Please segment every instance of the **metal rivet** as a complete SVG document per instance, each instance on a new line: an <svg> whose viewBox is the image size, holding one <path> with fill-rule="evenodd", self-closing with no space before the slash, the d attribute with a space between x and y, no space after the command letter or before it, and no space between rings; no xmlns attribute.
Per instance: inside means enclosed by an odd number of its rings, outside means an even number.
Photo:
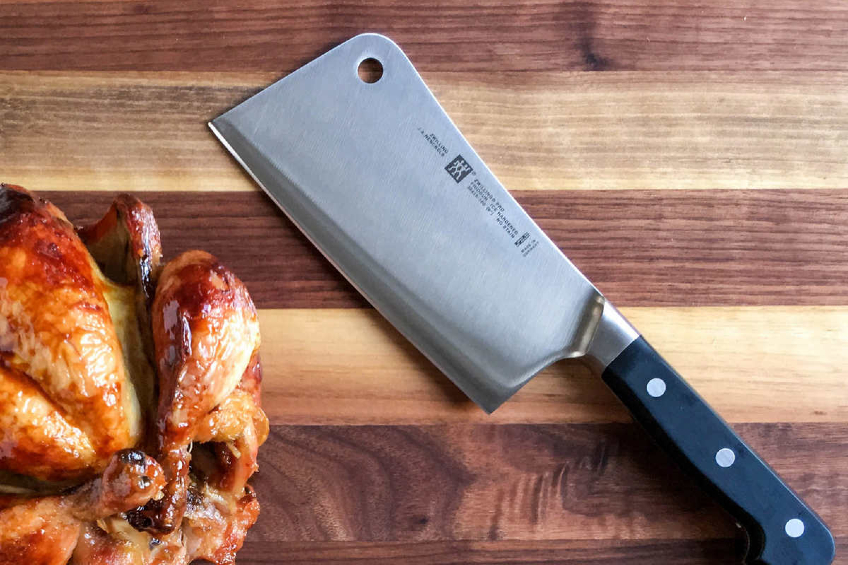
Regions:
<svg viewBox="0 0 848 565"><path fill-rule="evenodd" d="M727 448L722 448L716 453L715 458L716 463L721 467L726 468L731 466L735 461L735 453L731 449Z"/></svg>
<svg viewBox="0 0 848 565"><path fill-rule="evenodd" d="M804 523L799 519L795 518L789 520L785 525L785 531L788 536L792 538L797 538L803 535L805 528Z"/></svg>
<svg viewBox="0 0 848 565"><path fill-rule="evenodd" d="M659 378L652 378L647 384L647 391L650 396L656 398L661 397L665 393L666 389L666 385L663 379Z"/></svg>

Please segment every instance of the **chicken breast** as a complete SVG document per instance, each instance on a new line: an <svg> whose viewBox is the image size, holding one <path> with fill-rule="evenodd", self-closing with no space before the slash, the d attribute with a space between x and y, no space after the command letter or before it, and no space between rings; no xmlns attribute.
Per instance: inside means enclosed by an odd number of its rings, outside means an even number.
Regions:
<svg viewBox="0 0 848 565"><path fill-rule="evenodd" d="M142 434L143 417L134 381L131 371L146 369L127 362L120 336L132 347L141 342L136 319L134 289L114 284L105 277L64 215L57 208L17 187L3 186L0 192L0 469L23 475L53 481L86 479L102 471L113 452L135 446Z"/></svg>

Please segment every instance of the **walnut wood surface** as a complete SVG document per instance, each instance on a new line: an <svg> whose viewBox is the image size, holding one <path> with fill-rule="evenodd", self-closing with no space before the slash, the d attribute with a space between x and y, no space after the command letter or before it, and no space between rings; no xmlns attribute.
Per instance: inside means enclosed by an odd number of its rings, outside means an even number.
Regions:
<svg viewBox="0 0 848 565"><path fill-rule="evenodd" d="M599 381L576 363L560 363L546 370L492 417L485 416L357 296L253 186L205 128L207 120L350 36L363 31L387 32L405 49L443 105L491 168L556 242L831 525L839 545L837 563L848 563L848 384L848 66L848 11L840 0L754 2L612 1L426 2L295 2L14 0L0 3L0 179L44 192L76 222L97 218L117 191L141 191L157 215L167 256L198 246L214 253L244 279L261 309L266 407L274 425L256 482L264 511L240 556L239 564L516 564L715 565L739 562L745 545L728 517L691 485L643 435Z"/></svg>
<svg viewBox="0 0 848 565"><path fill-rule="evenodd" d="M848 160L844 159L848 124L848 72L659 71L592 73L569 72L421 72L458 127L509 190L638 189L842 188L848 185ZM4 130L0 170L36 190L239 190L254 191L253 182L236 167L206 126L206 122L280 77L284 73L156 72L3 72L0 66L0 115Z"/></svg>
<svg viewBox="0 0 848 565"><path fill-rule="evenodd" d="M629 540L625 541L591 540L476 541L407 542L253 542L239 553L239 563L313 565L345 565L365 563L379 565L469 565L473 564L546 565L619 565L623 563L693 565L713 565L739 562L744 551L744 541L737 539L712 539L708 540Z"/></svg>
<svg viewBox="0 0 848 565"><path fill-rule="evenodd" d="M510 425L456 424L437 426L274 426L263 453L256 485L263 497L263 515L252 535L259 542L355 541L366 542L465 542L545 540L549 541L634 540L634 557L652 543L683 540L684 545L694 540L731 539L738 535L727 516L689 482L633 424ZM769 460L784 479L820 511L838 536L848 533L848 515L840 510L848 501L848 480L844 473L848 435L843 424L743 424L735 429ZM734 543L728 542L722 553L727 558ZM822 450L841 455L821 458ZM804 463L816 459L814 468Z"/></svg>
<svg viewBox="0 0 848 565"><path fill-rule="evenodd" d="M848 70L848 29L842 1L781 0L757 3L728 0L695 4L678 0L644 0L635 2L523 0L509 3L489 0L468 5L448 1L402 2L282 2L263 0L248 3L199 0L66 2L43 0L5 1L0 9L0 67L14 69L219 70L255 70L290 71L351 36L366 30L389 34L403 45L417 65L425 70L465 71L470 69L531 71L554 70L693 70L735 69Z"/></svg>

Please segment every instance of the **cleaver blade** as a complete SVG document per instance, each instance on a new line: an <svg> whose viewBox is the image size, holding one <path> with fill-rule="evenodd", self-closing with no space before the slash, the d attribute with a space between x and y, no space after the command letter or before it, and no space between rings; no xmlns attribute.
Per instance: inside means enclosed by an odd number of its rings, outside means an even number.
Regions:
<svg viewBox="0 0 848 565"><path fill-rule="evenodd" d="M833 556L833 537L822 522L657 353L551 241L504 188L453 124L401 49L384 35L364 34L347 41L213 120L209 126L225 147L308 238L387 319L462 390L485 410L491 413L545 367L562 358L583 357L662 447L724 505L745 528L750 540L747 560L777 565L831 563ZM382 76L372 84L359 78L358 67L365 59L376 59L382 66Z"/></svg>

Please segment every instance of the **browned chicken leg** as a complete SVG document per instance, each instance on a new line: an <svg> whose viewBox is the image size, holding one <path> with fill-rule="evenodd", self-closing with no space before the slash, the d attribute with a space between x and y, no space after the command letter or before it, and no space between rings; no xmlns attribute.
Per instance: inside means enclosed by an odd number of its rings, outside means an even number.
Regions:
<svg viewBox="0 0 848 565"><path fill-rule="evenodd" d="M190 456L189 448L197 433L202 420L234 391L259 348L259 327L255 308L242 282L212 256L199 250L182 254L166 265L160 277L152 308L152 323L159 378L159 401L156 420L157 440L157 456L165 471L168 482L161 500L151 502L136 518L136 525L154 533L169 533L180 525L186 505Z"/></svg>

